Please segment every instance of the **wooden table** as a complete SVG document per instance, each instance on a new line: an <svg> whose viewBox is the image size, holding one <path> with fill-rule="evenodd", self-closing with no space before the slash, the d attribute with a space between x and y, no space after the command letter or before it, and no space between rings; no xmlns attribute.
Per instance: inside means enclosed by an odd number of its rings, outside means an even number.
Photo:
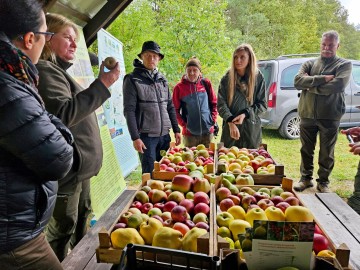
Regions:
<svg viewBox="0 0 360 270"><path fill-rule="evenodd" d="M65 270L80 270L84 269L89 270L109 270L114 265L103 263L97 263L96 256L95 252L97 247L99 246L98 233L101 228L106 228L106 230L109 230L115 220L133 197L136 191L137 190L131 190L126 189L122 193L103 215L101 217L78 244L64 260L61 264Z"/></svg>
<svg viewBox="0 0 360 270"><path fill-rule="evenodd" d="M316 222L332 242L333 246L337 248L342 244L346 244L350 251L350 255L349 262L353 269L360 269L360 216L342 199L335 193L323 193L307 194L297 193L297 195L304 205L310 209L314 215Z"/></svg>

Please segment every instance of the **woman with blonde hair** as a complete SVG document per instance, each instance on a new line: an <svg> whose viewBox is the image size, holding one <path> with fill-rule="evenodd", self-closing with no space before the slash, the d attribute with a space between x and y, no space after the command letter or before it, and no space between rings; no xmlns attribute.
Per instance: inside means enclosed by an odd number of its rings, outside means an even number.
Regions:
<svg viewBox="0 0 360 270"><path fill-rule="evenodd" d="M101 63L99 76L87 89L83 89L66 71L71 65L75 57L79 35L77 26L70 20L58 14L46 14L46 21L49 31L55 33L51 40L46 44L37 67L39 71L40 79L38 90L44 100L47 110L60 118L65 125L70 129L74 137L74 164L69 173L59 183L59 188L54 212L47 228L46 237L61 262L68 255L69 246L74 247L87 232L89 215L91 211L90 186L90 178L98 174L102 165L103 155L99 128L95 112L111 95L108 88L117 80L120 74L119 64L113 69L108 72L104 72L104 65Z"/></svg>
<svg viewBox="0 0 360 270"><path fill-rule="evenodd" d="M218 93L218 102L217 106L219 115L223 118L223 127L221 139L225 147L236 146L240 148L258 148L261 142L261 121L259 115L267 109L267 103L265 93L265 83L264 78L259 69L257 69L256 57L252 48L249 44L241 44L234 51L230 68L221 80Z"/></svg>

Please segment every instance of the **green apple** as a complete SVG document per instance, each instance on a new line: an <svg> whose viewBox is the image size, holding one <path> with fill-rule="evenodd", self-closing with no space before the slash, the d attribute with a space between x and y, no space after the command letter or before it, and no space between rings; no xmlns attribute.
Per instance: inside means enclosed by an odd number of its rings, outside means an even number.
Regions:
<svg viewBox="0 0 360 270"><path fill-rule="evenodd" d="M263 192L269 194L267 195L271 195L271 192L269 188L263 187L259 189L258 192Z"/></svg>
<svg viewBox="0 0 360 270"><path fill-rule="evenodd" d="M254 185L254 181L253 177L249 174L247 174L243 173L243 174L238 175L235 180L237 185Z"/></svg>
<svg viewBox="0 0 360 270"><path fill-rule="evenodd" d="M279 186L277 187L273 187L271 190L271 194L270 192L271 197L277 196L281 196L279 195L284 192L283 188Z"/></svg>
<svg viewBox="0 0 360 270"><path fill-rule="evenodd" d="M233 173L229 172L225 173L222 173L221 175L221 179L225 179L229 181L231 184L235 184L235 175Z"/></svg>
<svg viewBox="0 0 360 270"><path fill-rule="evenodd" d="M218 227L217 231L217 235L218 235L224 238L227 237L231 238L231 232L229 228L224 226L220 227Z"/></svg>
<svg viewBox="0 0 360 270"><path fill-rule="evenodd" d="M222 213L217 214L216 219L217 224L219 227L226 226L224 227L229 227L230 222L234 220L234 218L230 213L226 212L222 212Z"/></svg>

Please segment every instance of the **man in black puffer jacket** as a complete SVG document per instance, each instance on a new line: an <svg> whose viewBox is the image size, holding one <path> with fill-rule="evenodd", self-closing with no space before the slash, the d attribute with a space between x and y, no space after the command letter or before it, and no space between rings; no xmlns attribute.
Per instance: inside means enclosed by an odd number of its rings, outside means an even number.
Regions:
<svg viewBox="0 0 360 270"><path fill-rule="evenodd" d="M180 144L181 140L180 129L176 118L176 114L166 78L157 70L157 64L165 57L160 51L160 47L155 41L145 41L142 47L142 52L137 56L143 60L134 59L134 72L125 76L123 86L124 98L123 96L124 106L124 113L135 150L139 153L143 173L152 173L154 166L154 161L158 161L161 159L160 150L168 150L171 140L169 131L172 127L175 135L176 145Z"/></svg>

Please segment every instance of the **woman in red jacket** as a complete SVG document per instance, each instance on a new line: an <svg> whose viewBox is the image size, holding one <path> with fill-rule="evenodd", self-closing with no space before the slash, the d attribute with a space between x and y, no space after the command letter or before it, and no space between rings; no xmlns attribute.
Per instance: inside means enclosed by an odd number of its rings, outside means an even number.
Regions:
<svg viewBox="0 0 360 270"><path fill-rule="evenodd" d="M182 128L182 132L185 146L190 147L203 144L208 148L213 136L214 130L214 126L216 122L217 114L217 98L210 81L207 79L202 77L200 60L195 57L189 59L186 65L186 73L175 87L173 93L173 101L177 115L177 119Z"/></svg>

